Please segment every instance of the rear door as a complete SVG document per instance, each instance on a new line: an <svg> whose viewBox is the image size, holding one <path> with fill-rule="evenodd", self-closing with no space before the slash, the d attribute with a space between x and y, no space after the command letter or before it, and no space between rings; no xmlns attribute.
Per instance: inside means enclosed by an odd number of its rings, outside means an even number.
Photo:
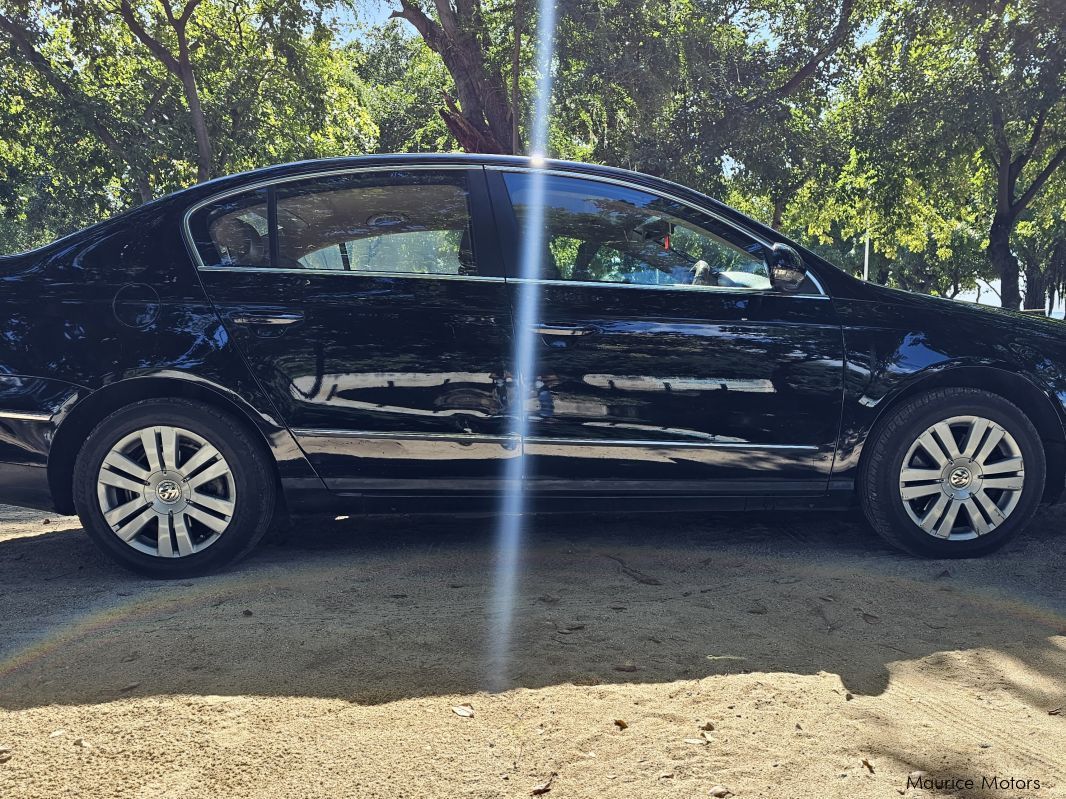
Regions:
<svg viewBox="0 0 1066 799"><path fill-rule="evenodd" d="M517 450L503 411L504 362L510 351L509 307L482 168L380 169L341 172L279 182L212 201L190 214L189 226L201 259L201 280L231 335L321 477L337 492L477 492L494 490L504 460Z"/></svg>
<svg viewBox="0 0 1066 799"><path fill-rule="evenodd" d="M765 242L726 221L667 196L634 186L569 174L542 174L543 186L535 189L533 172L515 170L489 171L494 191L511 199L515 214L502 223L517 276L512 291L537 290L539 313L531 332L535 369L524 398L529 420L524 450L531 460L527 470L544 490L564 492L643 490L681 494L824 494L836 449L842 397L842 338L832 301L810 280L789 294L771 284ZM543 241L537 272L522 274L519 255L534 201L544 196Z"/></svg>

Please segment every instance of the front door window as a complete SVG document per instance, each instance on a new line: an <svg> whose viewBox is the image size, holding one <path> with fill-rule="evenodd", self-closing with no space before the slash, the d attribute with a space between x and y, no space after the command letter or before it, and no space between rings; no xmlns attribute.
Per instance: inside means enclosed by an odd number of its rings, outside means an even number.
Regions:
<svg viewBox="0 0 1066 799"><path fill-rule="evenodd" d="M539 279L663 286L699 289L742 288L768 291L772 286L762 244L731 227L675 201L624 186L548 174L545 195L546 246L540 265ZM506 173L504 177L520 230L529 211L532 177L525 173Z"/></svg>

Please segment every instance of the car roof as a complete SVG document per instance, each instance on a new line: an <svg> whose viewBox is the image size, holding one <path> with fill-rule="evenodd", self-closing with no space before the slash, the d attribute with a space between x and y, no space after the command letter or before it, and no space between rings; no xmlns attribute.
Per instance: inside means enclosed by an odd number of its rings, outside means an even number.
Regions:
<svg viewBox="0 0 1066 799"><path fill-rule="evenodd" d="M449 153L393 153L314 159L268 166L240 173L216 178L174 193L171 197L195 190L210 189L207 194L232 188L238 185L328 170L356 169L374 166L442 165L492 166L530 168L538 167L551 170L571 171L586 174L617 178L652 185L669 186L690 194L697 194L692 189L654 176L615 167L563 160L535 158L523 156L453 152Z"/></svg>
<svg viewBox="0 0 1066 799"><path fill-rule="evenodd" d="M662 178L622 168L580 162L509 155L454 153L394 153L314 159L268 166L217 178L175 192L154 202L179 202L189 205L203 201L216 194L235 190L256 184L328 171L386 166L438 165L443 166L457 165L532 168L569 172L580 175L621 180L651 189L673 193L766 235L774 235L770 229L716 199L681 184Z"/></svg>

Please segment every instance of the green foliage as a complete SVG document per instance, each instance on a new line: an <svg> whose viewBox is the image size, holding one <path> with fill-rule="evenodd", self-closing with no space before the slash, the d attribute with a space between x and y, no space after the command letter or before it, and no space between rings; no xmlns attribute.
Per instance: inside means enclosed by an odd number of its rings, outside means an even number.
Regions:
<svg viewBox="0 0 1066 799"><path fill-rule="evenodd" d="M346 46L352 68L351 77L365 84L367 108L378 129L378 137L373 148L378 152L432 152L453 149L454 143L442 118L432 110L440 101L441 91L450 87L450 79L440 59L427 48L421 40L406 34L397 20L370 30L364 38Z"/></svg>
<svg viewBox="0 0 1066 799"><path fill-rule="evenodd" d="M550 145L552 156L627 166L693 185L782 230L855 274L861 273L866 235L871 241L871 280L950 297L976 288L1012 269L1024 275L1030 304L1041 305L1066 290L1066 166L1054 161L1066 142L1066 18L1061 0L1006 0L958 3L941 0L846 0L834 6L805 0L558 0ZM408 23L398 20L350 28L351 8L341 0L132 0L124 17L121 0L0 0L0 250L25 248L201 178L296 159L371 152L452 150L458 145L440 111L457 92L456 76ZM469 31L489 81L504 84L525 135L533 103L536 3L531 0L472 0ZM186 50L193 87L145 39L174 55ZM518 97L509 96L516 22L520 36ZM993 254L998 219L1018 266ZM206 166L192 101L197 99L210 149ZM426 18L440 21L435 2L409 0ZM173 24L188 9L187 28ZM27 57L26 41L40 57Z"/></svg>
<svg viewBox="0 0 1066 799"><path fill-rule="evenodd" d="M137 39L110 4L0 3L0 14L24 30L44 66L36 65L0 30L0 214L8 221L0 244L6 250L39 243L152 197L189 185L197 179L197 153L182 84ZM284 161L372 151L377 147L378 127L370 111L371 92L359 72L359 54L339 45L322 16L322 8L275 0L206 1L198 4L188 21L190 57L212 147L212 174L226 174ZM155 1L134 8L149 33L176 50Z"/></svg>

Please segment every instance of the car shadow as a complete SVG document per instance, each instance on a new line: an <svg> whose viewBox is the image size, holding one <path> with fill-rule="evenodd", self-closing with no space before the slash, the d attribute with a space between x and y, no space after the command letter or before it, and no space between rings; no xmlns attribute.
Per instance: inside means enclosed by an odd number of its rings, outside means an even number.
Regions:
<svg viewBox="0 0 1066 799"><path fill-rule="evenodd" d="M403 698L471 694L494 682L521 689L560 684L659 683L749 672L840 675L840 692L874 696L887 690L893 665L960 650L989 650L1023 661L1043 679L1015 688L1029 703L1046 704L1066 697L1066 651L1055 637L1066 635L1063 512L1045 510L1021 539L991 558L969 561L924 561L891 552L852 516L829 514L807 516L674 514L534 516L527 520L507 674L486 674L493 595L494 529L491 517L372 517L295 523L283 543L271 543L226 573L177 582L158 582L128 574L99 554L74 520L48 520L37 514L0 524L0 705L11 710L53 704L93 704L124 697L179 694L313 696L371 705Z"/></svg>

